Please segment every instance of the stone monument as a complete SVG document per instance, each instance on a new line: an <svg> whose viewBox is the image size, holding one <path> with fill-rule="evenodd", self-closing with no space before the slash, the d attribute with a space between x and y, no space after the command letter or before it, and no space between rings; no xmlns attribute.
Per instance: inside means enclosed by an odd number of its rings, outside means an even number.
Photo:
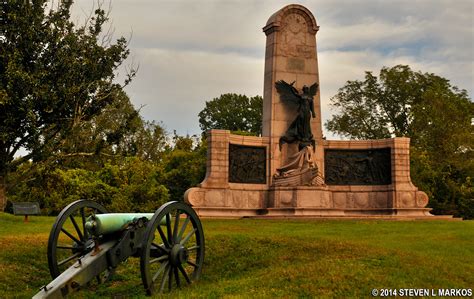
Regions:
<svg viewBox="0 0 474 299"><path fill-rule="evenodd" d="M211 130L207 132L208 144L207 172L204 181L197 187L189 189L185 194L185 201L192 205L200 216L221 217L298 217L393 217L424 218L432 216L427 208L428 196L411 183L409 160L409 138L396 138L379 140L337 141L324 140L322 135L316 34L319 28L312 13L303 6L292 4L281 9L271 16L263 29L266 36L263 112L263 137L233 135L228 130Z"/></svg>

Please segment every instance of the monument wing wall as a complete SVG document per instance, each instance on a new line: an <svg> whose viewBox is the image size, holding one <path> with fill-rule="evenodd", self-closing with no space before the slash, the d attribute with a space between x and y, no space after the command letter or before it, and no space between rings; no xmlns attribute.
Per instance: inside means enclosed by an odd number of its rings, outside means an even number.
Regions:
<svg viewBox="0 0 474 299"><path fill-rule="evenodd" d="M357 172L363 183L347 184L338 184L329 182L319 185L274 186L272 182L272 174L269 168L270 154L268 137L259 137L235 135L226 130L210 130L208 134L208 157L206 178L199 186L189 189L185 195L185 200L190 204L203 216L220 217L266 216L369 217L389 217L420 217L431 216L427 207L428 196L413 185L410 178L409 163L409 138L397 138L378 140L324 141L322 145L324 152L343 151L349 153L349 158L343 154L343 158L356 161L360 166L349 165L344 171L344 165L338 169L341 175ZM378 165L369 158L380 150L385 156L388 152L388 167L374 169L370 167ZM377 182L368 184L363 181L374 177L389 177L391 181ZM266 170L262 178L262 168ZM350 155L355 152L355 157Z"/></svg>

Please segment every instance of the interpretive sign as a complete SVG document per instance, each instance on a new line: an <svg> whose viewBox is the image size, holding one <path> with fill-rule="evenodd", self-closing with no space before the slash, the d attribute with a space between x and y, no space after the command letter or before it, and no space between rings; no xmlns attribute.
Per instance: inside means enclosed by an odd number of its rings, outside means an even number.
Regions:
<svg viewBox="0 0 474 299"><path fill-rule="evenodd" d="M13 209L14 215L36 215L40 213L39 203L35 202L17 202L13 203Z"/></svg>

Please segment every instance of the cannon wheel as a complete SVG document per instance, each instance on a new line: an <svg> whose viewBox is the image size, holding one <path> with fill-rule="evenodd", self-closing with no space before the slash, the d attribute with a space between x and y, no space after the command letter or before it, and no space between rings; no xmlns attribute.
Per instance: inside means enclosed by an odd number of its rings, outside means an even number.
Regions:
<svg viewBox="0 0 474 299"><path fill-rule="evenodd" d="M170 292L174 286L179 288L183 284L190 284L200 276L204 259L204 235L201 223L196 213L189 205L179 202L173 201L165 204L157 210L147 226L144 237L140 263L142 281L148 294L151 295L157 291L162 293L167 283L168 289Z"/></svg>
<svg viewBox="0 0 474 299"><path fill-rule="evenodd" d="M57 277L82 256L93 249L94 242L85 229L85 223L87 218L92 214L98 214L107 213L106 209L97 202L89 200L79 200L70 204L63 209L57 217L49 236L47 252L48 262L50 273L53 279Z"/></svg>

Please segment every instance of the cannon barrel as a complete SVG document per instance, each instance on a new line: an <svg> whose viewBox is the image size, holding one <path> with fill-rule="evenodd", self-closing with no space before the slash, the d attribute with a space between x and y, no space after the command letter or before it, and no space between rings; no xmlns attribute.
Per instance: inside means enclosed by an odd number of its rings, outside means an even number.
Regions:
<svg viewBox="0 0 474 299"><path fill-rule="evenodd" d="M85 226L88 232L95 236L101 235L108 234L120 231L124 229L131 223L138 220L138 219L145 218L149 220L153 217L154 213L110 213L106 214L102 214L92 215L88 217Z"/></svg>
<svg viewBox="0 0 474 299"><path fill-rule="evenodd" d="M108 234L118 232L124 230L129 224L142 218L149 220L153 217L154 213L109 213L107 214L98 214L89 216L86 222L85 227L89 233L96 236ZM161 219L161 225L165 224L165 219Z"/></svg>

